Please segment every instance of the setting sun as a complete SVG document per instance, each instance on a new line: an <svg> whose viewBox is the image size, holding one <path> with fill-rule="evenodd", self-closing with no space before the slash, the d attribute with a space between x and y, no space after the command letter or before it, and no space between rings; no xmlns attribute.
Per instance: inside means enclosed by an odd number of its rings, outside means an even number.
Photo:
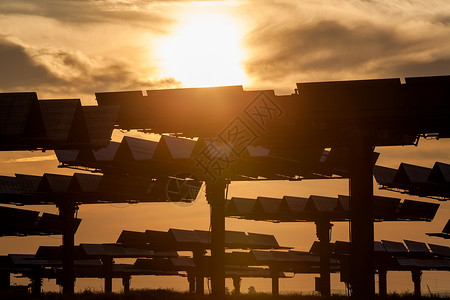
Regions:
<svg viewBox="0 0 450 300"><path fill-rule="evenodd" d="M244 52L240 42L241 37L239 27L232 17L225 14L213 13L203 13L191 14L178 25L170 36L162 42L161 48L162 66L162 72L164 76L171 77L180 82L185 87L192 87L226 85L245 84L246 77L241 65L244 56Z"/></svg>

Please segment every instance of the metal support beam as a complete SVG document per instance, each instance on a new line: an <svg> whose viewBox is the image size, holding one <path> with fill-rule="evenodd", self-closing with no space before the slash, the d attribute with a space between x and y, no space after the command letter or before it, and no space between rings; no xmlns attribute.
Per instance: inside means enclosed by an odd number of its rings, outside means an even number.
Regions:
<svg viewBox="0 0 450 300"><path fill-rule="evenodd" d="M193 294L194 293L196 292L196 276L191 273L193 272L188 272L188 277L189 289L189 293Z"/></svg>
<svg viewBox="0 0 450 300"><path fill-rule="evenodd" d="M193 258L195 266L196 266L195 271L195 276L194 280L195 284L195 290L197 295L204 295L204 272L205 268L204 261L204 249L198 249L193 251Z"/></svg>
<svg viewBox="0 0 450 300"><path fill-rule="evenodd" d="M330 249L331 231L332 225L329 218L323 217L315 222L316 226L316 233L318 238L320 242L319 246L320 262L320 292L323 297L327 297L331 295L330 272Z"/></svg>
<svg viewBox="0 0 450 300"><path fill-rule="evenodd" d="M278 296L279 294L279 270L276 268L271 267L270 269L272 285L272 296Z"/></svg>
<svg viewBox="0 0 450 300"><path fill-rule="evenodd" d="M0 273L0 289L5 288L9 288L11 284L11 280L10 271L8 270L1 270Z"/></svg>
<svg viewBox="0 0 450 300"><path fill-rule="evenodd" d="M42 267L35 267L32 269L32 273L31 282L32 280L31 290L33 297L38 297L41 295L42 287Z"/></svg>
<svg viewBox="0 0 450 300"><path fill-rule="evenodd" d="M74 202L67 199L66 201L61 201L58 205L59 211L59 215L61 216L63 224L62 225L63 229L62 244L63 259L62 260L62 280L63 294L69 295L74 293L75 280L74 271L74 244L75 222L74 218L77 207Z"/></svg>
<svg viewBox="0 0 450 300"><path fill-rule="evenodd" d="M241 277L235 276L233 277L232 277L234 289L234 294L235 296L239 296L240 294L241 281Z"/></svg>
<svg viewBox="0 0 450 300"><path fill-rule="evenodd" d="M222 179L216 179L215 181L207 182L206 187L206 194L207 200L211 207L211 264L212 268L211 273L211 281L212 295L214 299L222 299L225 295L225 195L226 181Z"/></svg>
<svg viewBox="0 0 450 300"><path fill-rule="evenodd" d="M379 297L383 299L387 297L387 271L382 269L381 268L378 272L379 284Z"/></svg>
<svg viewBox="0 0 450 300"><path fill-rule="evenodd" d="M362 134L355 138L353 143L350 148L350 215L351 229L350 262L350 281L352 292L352 299L358 299L373 300L375 296L374 261L374 237L373 214L373 147L368 137Z"/></svg>
<svg viewBox="0 0 450 300"><path fill-rule="evenodd" d="M106 294L108 294L112 293L112 279L113 263L113 259L110 257L105 257L101 259L103 265L104 279L104 289Z"/></svg>
<svg viewBox="0 0 450 300"><path fill-rule="evenodd" d="M129 293L130 291L130 286L131 276L124 276L126 277L122 277L122 281L124 289L124 293Z"/></svg>
<svg viewBox="0 0 450 300"><path fill-rule="evenodd" d="M417 297L421 297L421 281L422 271L420 270L412 270L411 272L412 278L414 285L414 295Z"/></svg>

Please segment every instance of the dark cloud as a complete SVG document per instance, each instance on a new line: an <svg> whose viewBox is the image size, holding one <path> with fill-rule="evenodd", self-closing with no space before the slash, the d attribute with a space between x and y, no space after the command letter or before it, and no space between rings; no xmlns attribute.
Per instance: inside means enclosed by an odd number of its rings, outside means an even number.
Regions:
<svg viewBox="0 0 450 300"><path fill-rule="evenodd" d="M55 95L67 95L92 94L99 91L169 87L177 86L177 82L171 78L165 78L154 81L147 80L143 75L123 62L104 59L96 65L101 65L95 67L79 55L61 50L55 51L48 51L44 49L27 51L25 47L8 41L0 37L0 79L0 90L4 91L33 90L40 90ZM40 56L44 56L58 66L68 72L56 72L43 65L35 62Z"/></svg>
<svg viewBox="0 0 450 300"><path fill-rule="evenodd" d="M113 1L91 0L67 0L63 1L55 0L38 1L30 0L18 0L14 1L4 1L0 2L0 15L22 15L43 17L57 20L62 23L73 23L78 26L88 25L94 23L114 23L144 27L149 30L153 30L159 32L163 32L164 26L172 21L169 17L160 13L162 12L150 4L161 2L159 1Z"/></svg>
<svg viewBox="0 0 450 300"><path fill-rule="evenodd" d="M42 84L50 83L55 84L59 84L60 80L50 72L45 67L34 62L32 58L26 53L25 48L0 37L0 89L7 90L15 90L27 87L30 88L34 88Z"/></svg>
<svg viewBox="0 0 450 300"><path fill-rule="evenodd" d="M261 34L257 31L251 35L247 41L251 48L255 48L259 45L266 49L266 55L258 56L248 62L247 69L251 75L264 76L264 71L269 76L274 76L295 72L335 72L360 67L377 60L397 55L401 52L407 52L410 48L415 46L413 41L401 36L397 31L386 28L378 27L370 23L360 22L356 24L346 24L331 20L314 23L293 28L269 28Z"/></svg>

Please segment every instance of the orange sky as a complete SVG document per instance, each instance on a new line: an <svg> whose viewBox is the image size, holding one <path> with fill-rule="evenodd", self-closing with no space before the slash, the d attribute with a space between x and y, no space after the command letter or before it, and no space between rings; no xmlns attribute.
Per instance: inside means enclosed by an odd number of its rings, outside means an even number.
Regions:
<svg viewBox="0 0 450 300"><path fill-rule="evenodd" d="M257 1L215 1L47 1L43 4L29 0L0 2L0 92L37 91L39 98L81 98L84 104L95 104L93 92L236 84L244 85L244 89L273 89L279 94L292 93L296 82L441 75L450 73L450 3L446 1L335 1L331 3L323 1ZM166 230L171 227L191 229L208 229L208 208L203 198L184 208L175 204L87 205L81 207L78 216L83 219L75 242L114 242L122 229L142 231L146 229ZM228 196L256 197L261 196L281 197L285 195L306 196L313 194L332 196L348 193L348 182L344 180L327 181L231 183ZM437 161L450 163L450 141L420 141L418 147L399 147L375 149L381 153L378 164L395 167L404 162L430 167ZM251 221L227 220L227 229L259 232L275 234L281 244L307 251L315 238L315 227L311 224L275 224ZM443 202L434 221L430 223L388 223L375 225L375 238L399 241L404 238L450 246L446 240L427 237L424 232L440 232L450 215L450 204ZM57 161L52 151L42 152L0 152L1 175L20 173L41 175L45 172L71 174L71 170L57 169ZM34 253L39 245L60 245L59 237L1 238L0 253ZM333 240L348 240L348 224L336 224L333 230ZM396 283L400 290L413 287L408 276ZM55 207L28 207L32 209L56 212ZM375 190L375 194L397 197L401 195ZM299 285L310 291L313 287L313 280L311 284ZM450 281L446 272L443 280Z"/></svg>

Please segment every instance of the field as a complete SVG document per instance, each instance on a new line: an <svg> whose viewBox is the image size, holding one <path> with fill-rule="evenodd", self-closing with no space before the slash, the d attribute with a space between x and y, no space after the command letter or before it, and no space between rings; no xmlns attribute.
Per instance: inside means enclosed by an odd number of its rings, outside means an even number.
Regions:
<svg viewBox="0 0 450 300"><path fill-rule="evenodd" d="M97 292L92 292L88 290L81 293L76 294L71 297L64 297L58 293L44 293L41 297L37 298L29 296L21 299L31 299L54 300L61 299L94 300L145 300L151 299L160 300L190 300L213 299L212 296L206 295L200 297L192 294L163 289L153 290L144 290L135 290L126 294L120 293L115 293L108 295ZM264 293L256 293L252 294L242 294L238 296L234 295L227 295L225 299L234 300L242 299L243 300L271 300L275 299L284 300L304 300L323 299L319 295L297 294L290 294L274 297L270 294ZM393 294L388 295L387 299L400 299L405 300L418 298L410 294ZM419 299L449 299L450 297L425 295ZM334 295L328 299L348 299L348 296Z"/></svg>

